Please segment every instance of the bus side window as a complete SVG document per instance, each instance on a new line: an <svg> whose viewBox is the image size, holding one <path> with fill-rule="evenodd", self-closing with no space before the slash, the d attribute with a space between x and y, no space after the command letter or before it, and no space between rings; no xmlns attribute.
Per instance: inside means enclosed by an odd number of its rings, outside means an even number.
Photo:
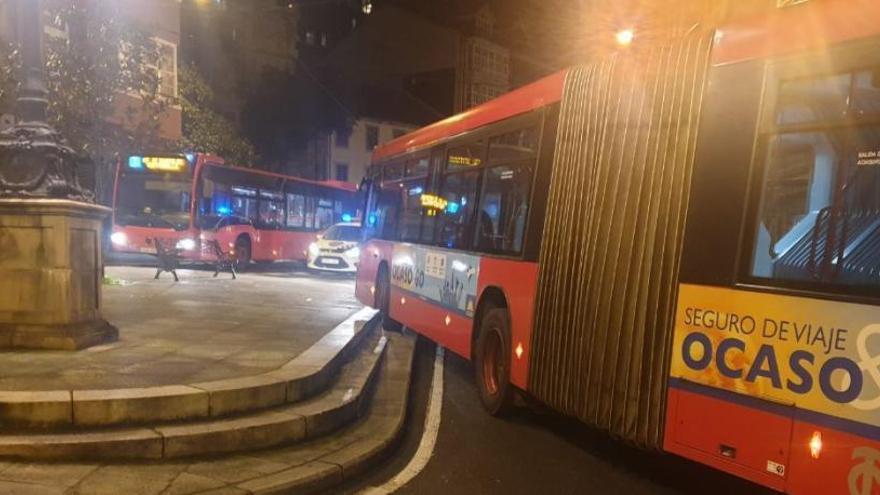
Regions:
<svg viewBox="0 0 880 495"><path fill-rule="evenodd" d="M440 245L451 249L459 249L466 250L471 248L471 239L473 230L473 212L480 175L480 170L471 170L464 172L449 173L444 175L440 195L446 208L437 213L438 232Z"/></svg>
<svg viewBox="0 0 880 495"><path fill-rule="evenodd" d="M436 194L438 183L442 177L442 171L446 163L446 156L444 148L440 147L433 150L431 160L431 171L429 176L429 180L425 188L425 192L430 195ZM424 208L424 215L420 240L422 244L429 245L433 245L436 243L435 238L437 217L438 211Z"/></svg>
<svg viewBox="0 0 880 495"><path fill-rule="evenodd" d="M763 279L773 285L807 284L831 291L874 290L880 285L880 202L877 192L880 187L880 127L872 120L870 108L880 100L878 92L867 89L873 77L873 71L862 71L781 82L773 123L764 129L763 175L759 177L761 190L759 208L752 236L750 277ZM810 122L810 128L803 128L803 122Z"/></svg>
<svg viewBox="0 0 880 495"><path fill-rule="evenodd" d="M390 185L383 185L378 192L376 206L372 213L375 217L375 231L378 237L385 240L397 240L398 226L401 202L401 196L399 184L392 184Z"/></svg>
<svg viewBox="0 0 880 495"><path fill-rule="evenodd" d="M286 225L290 228L303 228L305 224L305 197L300 194L287 194L287 214Z"/></svg>
<svg viewBox="0 0 880 495"><path fill-rule="evenodd" d="M476 246L479 251L518 254L522 252L523 240L528 212L533 174L537 158L538 132L536 127L530 127L501 135L490 139L488 165L484 177L476 230Z"/></svg>

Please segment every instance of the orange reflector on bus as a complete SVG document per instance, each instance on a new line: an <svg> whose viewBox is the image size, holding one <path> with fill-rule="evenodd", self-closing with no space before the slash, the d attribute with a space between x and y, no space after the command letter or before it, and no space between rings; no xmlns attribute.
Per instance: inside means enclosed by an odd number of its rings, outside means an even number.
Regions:
<svg viewBox="0 0 880 495"><path fill-rule="evenodd" d="M446 314L445 321L446 326L449 326L451 323L451 318L448 314L447 316Z"/></svg>
<svg viewBox="0 0 880 495"><path fill-rule="evenodd" d="M403 297L401 299L401 305L405 305L406 303L406 299L407 298Z"/></svg>
<svg viewBox="0 0 880 495"><path fill-rule="evenodd" d="M521 359L524 352L524 350L521 342L520 342L515 349L515 352L517 359Z"/></svg>
<svg viewBox="0 0 880 495"><path fill-rule="evenodd" d="M823 445L821 432L815 431L812 435L809 443L810 451L812 458L817 459L819 458Z"/></svg>

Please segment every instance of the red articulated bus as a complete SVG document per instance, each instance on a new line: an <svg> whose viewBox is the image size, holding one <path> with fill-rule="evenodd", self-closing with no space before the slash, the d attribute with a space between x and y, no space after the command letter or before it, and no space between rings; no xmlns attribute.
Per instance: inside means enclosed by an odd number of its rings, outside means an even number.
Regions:
<svg viewBox="0 0 880 495"><path fill-rule="evenodd" d="M233 251L241 265L251 262L305 261L318 232L338 222L349 221L360 216L357 186L335 181L322 182L226 165L220 157L203 154L188 154L175 156L131 156L118 164L113 199L113 222L111 242L113 251L127 253L155 253L154 239L166 240L169 246L176 246L184 258L193 261L210 261L216 258L214 250L205 241L217 240L224 251Z"/></svg>
<svg viewBox="0 0 880 495"><path fill-rule="evenodd" d="M485 408L495 415L509 408L513 393L523 393L634 445L674 453L780 491L798 494L870 494L880 490L880 4L875 0L812 1L710 32L694 32L660 46L633 47L590 66L570 69L377 148L370 174L356 296L379 310L389 325L402 324L474 362L477 386Z"/></svg>

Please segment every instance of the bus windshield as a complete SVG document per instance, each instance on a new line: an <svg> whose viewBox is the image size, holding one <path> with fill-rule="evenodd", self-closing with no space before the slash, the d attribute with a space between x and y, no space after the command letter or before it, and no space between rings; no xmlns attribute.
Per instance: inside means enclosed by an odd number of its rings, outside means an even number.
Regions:
<svg viewBox="0 0 880 495"><path fill-rule="evenodd" d="M117 223L123 226L133 226L182 230L189 229L191 186L191 181L184 176L176 176L171 174L127 175L120 176L117 196L116 215Z"/></svg>
<svg viewBox="0 0 880 495"><path fill-rule="evenodd" d="M322 239L334 241L338 241L357 242L361 240L361 228L357 226L345 225L334 225L325 231Z"/></svg>

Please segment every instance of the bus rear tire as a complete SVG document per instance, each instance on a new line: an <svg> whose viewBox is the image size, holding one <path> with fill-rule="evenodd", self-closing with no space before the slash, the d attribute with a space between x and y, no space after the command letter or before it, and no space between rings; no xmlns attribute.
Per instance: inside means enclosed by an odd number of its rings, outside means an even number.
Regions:
<svg viewBox="0 0 880 495"><path fill-rule="evenodd" d="M375 300L375 307L379 310L382 328L387 331L398 332L402 332L402 325L390 317L390 300L391 296L390 285L390 278L387 268L381 267L377 276Z"/></svg>
<svg viewBox="0 0 880 495"><path fill-rule="evenodd" d="M510 382L510 324L507 309L490 306L483 312L481 317L478 336L475 347L474 358L475 379L483 407L490 415L498 417L507 415L513 411L515 391Z"/></svg>

